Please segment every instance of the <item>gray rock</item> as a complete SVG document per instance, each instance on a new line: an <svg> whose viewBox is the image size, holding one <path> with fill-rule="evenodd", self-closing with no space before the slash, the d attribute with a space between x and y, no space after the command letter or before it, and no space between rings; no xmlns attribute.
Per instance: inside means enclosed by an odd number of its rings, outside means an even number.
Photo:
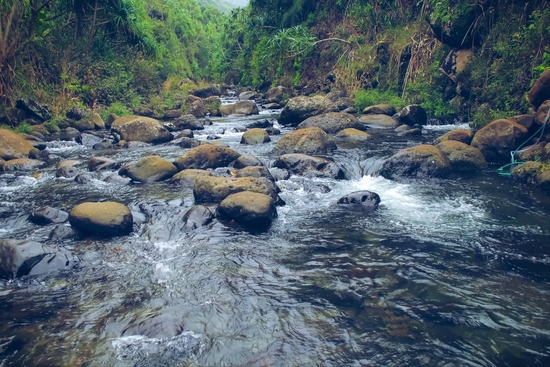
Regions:
<svg viewBox="0 0 550 367"><path fill-rule="evenodd" d="M53 223L65 223L68 219L68 213L64 211L54 208L47 206L31 213L28 218L30 222L40 225L45 225Z"/></svg>
<svg viewBox="0 0 550 367"><path fill-rule="evenodd" d="M290 173L307 177L331 178L336 179L345 179L345 175L342 169L335 163L323 158L310 156L303 154L284 154L272 164L274 167L288 170Z"/></svg>
<svg viewBox="0 0 550 367"><path fill-rule="evenodd" d="M350 206L355 209L358 208L369 211L377 209L380 202L380 198L379 195L373 192L365 190L353 192L341 198L337 201L337 204L345 205Z"/></svg>
<svg viewBox="0 0 550 367"><path fill-rule="evenodd" d="M195 205L186 212L183 218L184 228L188 230L194 230L200 227L208 225L214 219L214 215L207 206L199 205Z"/></svg>

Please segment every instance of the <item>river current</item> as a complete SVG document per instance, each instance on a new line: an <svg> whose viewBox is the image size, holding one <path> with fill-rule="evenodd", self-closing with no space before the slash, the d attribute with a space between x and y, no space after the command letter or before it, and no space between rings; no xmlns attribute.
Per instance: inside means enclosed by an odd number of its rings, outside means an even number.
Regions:
<svg viewBox="0 0 550 367"><path fill-rule="evenodd" d="M3 173L0 177L0 238L27 239L49 244L48 235L54 226L37 226L26 219L31 212L47 205L67 211L82 201L119 201L134 211L134 230L130 235L106 239L82 238L59 243L83 260L74 269L0 282L0 366L447 366L550 366L550 199L534 187L518 184L493 172L496 166L475 175L448 179L391 181L375 175L384 160L402 148L431 141L457 125L425 127L423 137L397 138L393 132L371 129L373 140L361 144L342 146L330 157L343 168L349 180L310 179L297 176L278 182L285 205L278 207L278 217L266 233L253 234L215 222L210 227L189 231L182 228L182 215L194 204L192 191L165 182L145 185L103 180L112 172L102 173L83 184L55 176L55 166L44 169L37 179L26 173ZM104 152L73 142L50 142L47 149L65 159L80 159L85 167L90 157L103 154L123 164L134 163L144 156L157 155L172 161L185 151L177 145L148 146ZM239 145L243 127L254 120L277 117L264 111L260 116L213 118L214 124L194 136L203 141L209 134L219 134L220 141L241 153L253 154L269 166L277 157L270 153L279 136L272 136L273 142L257 146ZM381 196L380 208L372 213L348 212L335 204L340 197L357 190L372 190Z"/></svg>

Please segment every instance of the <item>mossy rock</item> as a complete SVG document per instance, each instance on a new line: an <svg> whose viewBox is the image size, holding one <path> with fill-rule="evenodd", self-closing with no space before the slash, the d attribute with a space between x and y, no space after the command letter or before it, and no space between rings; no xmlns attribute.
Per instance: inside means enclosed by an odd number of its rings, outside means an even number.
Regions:
<svg viewBox="0 0 550 367"><path fill-rule="evenodd" d="M347 113L333 112L332 112L310 117L300 123L297 127L297 129L316 127L320 128L328 134L335 134L344 129L350 128L363 129L363 125L352 115Z"/></svg>
<svg viewBox="0 0 550 367"><path fill-rule="evenodd" d="M329 112L338 112L338 108L334 103L334 102L327 98L322 96L315 96L311 97L303 96L298 96L300 97L291 98L282 111L278 121L281 125L288 126L297 126L303 121L310 117Z"/></svg>
<svg viewBox="0 0 550 367"><path fill-rule="evenodd" d="M271 196L260 193L246 191L230 195L223 200L218 207L218 212L222 218L231 219L243 226L250 229L263 230L270 226L273 220L277 217L277 213L275 203Z"/></svg>
<svg viewBox="0 0 550 367"><path fill-rule="evenodd" d="M250 154L243 154L234 162L233 167L237 169L241 169L245 167L254 166L264 166L263 162L261 161L256 157Z"/></svg>
<svg viewBox="0 0 550 367"><path fill-rule="evenodd" d="M544 71L534 84L530 90L528 95L528 99L531 104L536 108L537 108L545 101L550 99L550 67Z"/></svg>
<svg viewBox="0 0 550 367"><path fill-rule="evenodd" d="M132 231L133 221L133 217L129 208L122 204L115 202L87 202L76 206L69 212L69 221L72 226L82 233L101 236L126 235Z"/></svg>
<svg viewBox="0 0 550 367"><path fill-rule="evenodd" d="M515 166L511 171L511 177L516 181L526 183L539 183L537 178L543 166L540 162L529 161L519 165Z"/></svg>
<svg viewBox="0 0 550 367"><path fill-rule="evenodd" d="M366 141L370 139L371 139L371 135L363 131L353 128L348 128L342 130L336 134L336 138L345 140L356 141Z"/></svg>
<svg viewBox="0 0 550 367"><path fill-rule="evenodd" d="M546 120L550 107L550 99L544 101L537 109L535 116L535 122L539 127L543 125Z"/></svg>
<svg viewBox="0 0 550 367"><path fill-rule="evenodd" d="M293 153L312 154L325 154L333 151L337 149L336 145L332 139L321 129L317 127L308 127L310 128L299 129L282 137L275 146L273 150L273 154L289 154Z"/></svg>
<svg viewBox="0 0 550 367"><path fill-rule="evenodd" d="M473 138L474 134L471 130L465 129L456 129L450 131L434 140L434 143L437 144L450 140L454 141L458 141L469 145Z"/></svg>
<svg viewBox="0 0 550 367"><path fill-rule="evenodd" d="M272 141L269 135L264 129L258 128L254 128L249 130L244 133L241 139L241 144L250 145L254 145L266 143Z"/></svg>
<svg viewBox="0 0 550 367"><path fill-rule="evenodd" d="M367 107L362 111L362 114L374 114L378 115L380 114L390 116L392 116L396 114L396 109L392 106L388 104L377 104L379 105L375 105Z"/></svg>
<svg viewBox="0 0 550 367"><path fill-rule="evenodd" d="M478 149L461 142L453 140L448 140L441 143L436 146L448 159L453 171L458 172L469 172L487 169L487 163L485 158Z"/></svg>
<svg viewBox="0 0 550 367"><path fill-rule="evenodd" d="M206 145L201 145L190 150L175 160L174 163L179 170L190 169L212 169L220 167L227 167L232 162L239 158L240 154L234 150L227 147L208 144Z"/></svg>
<svg viewBox="0 0 550 367"><path fill-rule="evenodd" d="M125 166L118 172L122 176L126 176L132 179L132 180L146 183L150 183L164 180L170 178L179 171L176 166L160 157L156 156L149 156L141 159L136 163Z"/></svg>
<svg viewBox="0 0 550 367"><path fill-rule="evenodd" d="M251 101L241 101L236 103L219 107L219 111L220 111L222 115L229 115L238 114L247 115L258 114L259 110L255 102Z"/></svg>
<svg viewBox="0 0 550 367"><path fill-rule="evenodd" d="M29 153L34 147L30 142L24 139L18 135L8 130L4 129L0 129L0 158L7 160L17 158L21 158L28 157Z"/></svg>
<svg viewBox="0 0 550 367"><path fill-rule="evenodd" d="M404 149L400 151L384 162L380 171L380 175L386 178L391 179L402 177L423 178L445 178L451 171L451 166L447 158L439 149L432 145L423 144L418 146Z"/></svg>
<svg viewBox="0 0 550 367"><path fill-rule="evenodd" d="M10 160L0 163L0 170L7 172L10 171L27 171L37 169L45 166L47 164L40 160L33 159L27 158L18 158L16 159Z"/></svg>
<svg viewBox="0 0 550 367"><path fill-rule="evenodd" d="M390 116L383 114L368 114L366 115L362 115L358 118L361 123L370 127L383 128L395 128L403 124L398 120Z"/></svg>
<svg viewBox="0 0 550 367"><path fill-rule="evenodd" d="M270 183L266 179L262 178L247 177L239 178L209 177L200 176L196 178L193 190L196 203L218 203L225 199L228 196L239 192L248 191L260 193L270 196L274 199L278 198L277 194Z"/></svg>
<svg viewBox="0 0 550 367"><path fill-rule="evenodd" d="M141 116L124 116L116 119L111 125L111 129L119 133L122 139L129 142L136 141L155 144L163 143L172 140L173 136L158 120Z"/></svg>
<svg viewBox="0 0 550 367"><path fill-rule="evenodd" d="M479 149L485 157L488 162L507 162L510 158L510 153L520 146L528 137L528 130L524 127L510 120L504 119L500 119L492 122L478 131L475 135L471 143L472 146Z"/></svg>

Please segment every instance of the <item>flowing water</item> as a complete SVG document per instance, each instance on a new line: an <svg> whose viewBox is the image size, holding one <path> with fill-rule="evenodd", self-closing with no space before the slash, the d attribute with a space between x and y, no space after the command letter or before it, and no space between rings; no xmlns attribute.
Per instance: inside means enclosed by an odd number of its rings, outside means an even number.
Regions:
<svg viewBox="0 0 550 367"><path fill-rule="evenodd" d="M477 175L443 180L389 181L375 174L384 160L402 148L429 141L457 126L430 126L422 137L406 140L382 130L373 130L374 140L364 144L343 146L331 157L343 167L349 180L308 179L296 176L278 183L287 206L278 207L278 217L266 233L252 234L217 223L187 233L182 227L182 216L193 204L192 191L163 182L146 185L105 182L106 172L81 185L68 178L55 178L55 167L45 169L38 179L20 173L0 175L0 238L28 239L46 243L53 226L38 226L27 221L28 213L47 205L68 211L83 200L116 201L129 205L135 215L134 231L128 236L106 239L84 238L58 243L83 259L74 269L0 282L0 366L549 366L550 360L550 199L533 187L517 184L488 170ZM50 142L50 153L84 162L94 155L106 155L124 164L133 163L143 156L158 155L172 161L184 151L176 145L151 146L104 152L71 142ZM244 154L253 153L269 166L276 158L270 152L278 138L262 146L240 146L241 128L254 119L274 117L266 113L255 117L216 118L198 138L217 133L222 142ZM375 213L349 212L335 205L338 197L365 188L381 196L381 206Z"/></svg>

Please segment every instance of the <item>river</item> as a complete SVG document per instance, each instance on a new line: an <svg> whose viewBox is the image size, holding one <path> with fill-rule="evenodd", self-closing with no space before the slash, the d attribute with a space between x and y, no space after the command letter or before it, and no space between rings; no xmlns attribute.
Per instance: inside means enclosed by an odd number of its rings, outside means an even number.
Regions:
<svg viewBox="0 0 550 367"><path fill-rule="evenodd" d="M47 205L67 211L84 200L122 202L136 214L133 232L128 236L105 239L83 238L57 243L83 260L74 269L0 282L0 366L455 366L550 366L550 199L533 186L522 185L494 173L495 166L476 175L448 179L393 181L375 175L383 161L400 149L430 141L458 125L427 126L422 137L400 138L386 131L372 129L373 141L352 146L341 146L331 157L345 170L348 180L311 179L295 176L278 183L286 205L278 207L278 217L266 233L252 234L215 222L208 227L186 232L181 225L182 214L194 204L192 191L165 182L146 185L104 180L109 171L80 184L65 178L55 178L55 166L44 169L38 179L26 173L4 173L0 175L0 238L26 239L46 243L53 226L38 226L27 221L28 213ZM241 153L252 153L269 166L277 158L270 152L280 136L273 136L273 142L257 146L240 146L241 128L253 120L277 117L264 111L260 116L213 118L213 125L194 135L200 140L217 133L220 141ZM110 151L107 156L125 165L146 156L157 155L172 161L184 152L178 145L166 144ZM372 213L348 212L335 204L341 196L356 190L372 190L381 196L380 208ZM47 150L66 159L80 159L85 167L90 156L107 154L76 142L50 142Z"/></svg>

